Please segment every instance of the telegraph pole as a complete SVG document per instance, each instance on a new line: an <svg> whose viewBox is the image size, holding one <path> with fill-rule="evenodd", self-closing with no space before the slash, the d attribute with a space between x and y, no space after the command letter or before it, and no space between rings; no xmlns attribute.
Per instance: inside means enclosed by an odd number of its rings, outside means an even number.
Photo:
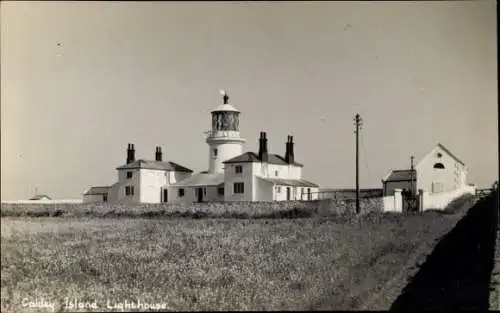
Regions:
<svg viewBox="0 0 500 313"><path fill-rule="evenodd" d="M355 129L356 139L356 213L360 213L359 193L359 141L359 132L361 128L362 124L362 120L359 114L356 114L354 119L355 123L356 131Z"/></svg>
<svg viewBox="0 0 500 313"><path fill-rule="evenodd" d="M414 195L415 193L414 178L415 180L414 173L414 158L416 158L412 155L410 159L411 159L410 178L410 187L411 195Z"/></svg>

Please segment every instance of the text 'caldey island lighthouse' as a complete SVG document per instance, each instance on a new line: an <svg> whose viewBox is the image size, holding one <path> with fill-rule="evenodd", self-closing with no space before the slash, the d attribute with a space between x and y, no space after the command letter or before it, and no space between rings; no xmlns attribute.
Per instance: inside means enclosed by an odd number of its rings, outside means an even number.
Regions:
<svg viewBox="0 0 500 313"><path fill-rule="evenodd" d="M302 179L302 171L303 165L295 161L293 136L288 136L285 146L285 156L267 153L267 132L261 132L258 140L259 148L258 153L250 152L243 153L243 144L247 141L240 137L239 126L240 111L231 105L227 94L222 92L224 102L211 112L212 129L207 132L206 142L209 147L208 170L193 174L192 170L171 161L163 162L161 148L156 146L155 161L140 159L135 162L135 147L130 143L127 152L127 164L118 167L118 182L110 186L91 187L84 194L84 202L165 203L218 202L227 201L272 201L295 200L312 200L317 199L318 185Z"/></svg>

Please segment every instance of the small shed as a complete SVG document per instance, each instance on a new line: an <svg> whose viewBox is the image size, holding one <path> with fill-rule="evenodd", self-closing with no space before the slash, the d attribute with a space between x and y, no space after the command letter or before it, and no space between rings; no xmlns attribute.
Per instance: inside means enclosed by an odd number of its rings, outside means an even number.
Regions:
<svg viewBox="0 0 500 313"><path fill-rule="evenodd" d="M412 187L412 182L415 189L417 185L417 175L415 170L406 169L404 170L394 170L388 173L384 179L382 179L383 188L383 192L384 196L390 196L394 195L394 189L406 189L410 190Z"/></svg>
<svg viewBox="0 0 500 313"><path fill-rule="evenodd" d="M29 199L30 200L38 201L47 200L52 200L49 196L42 194L38 194Z"/></svg>
<svg viewBox="0 0 500 313"><path fill-rule="evenodd" d="M109 186L94 186L86 190L83 194L83 202L85 203L106 202L108 201L108 192L110 188Z"/></svg>

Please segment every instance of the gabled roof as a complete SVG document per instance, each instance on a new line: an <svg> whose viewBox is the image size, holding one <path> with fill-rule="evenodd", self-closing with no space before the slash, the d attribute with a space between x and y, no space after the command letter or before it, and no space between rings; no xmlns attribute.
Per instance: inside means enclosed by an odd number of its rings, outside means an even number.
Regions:
<svg viewBox="0 0 500 313"><path fill-rule="evenodd" d="M443 145L440 143L438 143L437 146L439 147L447 153L451 157L457 162L465 166L465 163L462 161L452 153Z"/></svg>
<svg viewBox="0 0 500 313"><path fill-rule="evenodd" d="M258 176L259 178L272 183L276 185L281 185L299 187L319 187L319 185L313 183L303 179L288 179L270 178L266 178Z"/></svg>
<svg viewBox="0 0 500 313"><path fill-rule="evenodd" d="M411 171L410 169L406 169L404 170L395 170L391 171L387 177L383 179L384 182L397 181L410 181L411 179ZM416 176L415 173L412 179L416 180ZM417 172L414 169L414 173Z"/></svg>
<svg viewBox="0 0 500 313"><path fill-rule="evenodd" d="M52 200L49 196L43 194L37 195L36 195L28 200L42 200L44 198L48 198L46 199Z"/></svg>
<svg viewBox="0 0 500 313"><path fill-rule="evenodd" d="M106 195L111 187L109 186L96 186L90 188L83 193L85 195Z"/></svg>
<svg viewBox="0 0 500 313"><path fill-rule="evenodd" d="M230 159L223 162L224 164L239 163L247 163L262 162L259 158L258 154L257 154L253 152L247 152L240 155ZM288 164L285 160L285 158L279 155L275 154L268 154L268 163L270 164L283 165L288 165ZM303 164L294 161L293 165L296 166L303 167Z"/></svg>
<svg viewBox="0 0 500 313"><path fill-rule="evenodd" d="M197 173L193 175L170 186L175 187L182 187L203 186L217 186L224 183L224 173Z"/></svg>
<svg viewBox="0 0 500 313"><path fill-rule="evenodd" d="M116 168L117 170L134 169L146 169L161 170L168 171L183 172L187 172L192 173L193 171L176 163L168 161L166 162L140 159L127 164L126 164Z"/></svg>

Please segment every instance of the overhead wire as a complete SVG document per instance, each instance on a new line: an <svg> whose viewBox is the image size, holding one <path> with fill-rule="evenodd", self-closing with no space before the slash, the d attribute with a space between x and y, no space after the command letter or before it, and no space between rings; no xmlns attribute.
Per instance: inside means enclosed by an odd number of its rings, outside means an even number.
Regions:
<svg viewBox="0 0 500 313"><path fill-rule="evenodd" d="M362 132L360 132L360 141L363 151L363 157L365 165L366 170L367 170L368 176L368 180L371 184L371 173L368 162L368 157L366 149L364 143Z"/></svg>

